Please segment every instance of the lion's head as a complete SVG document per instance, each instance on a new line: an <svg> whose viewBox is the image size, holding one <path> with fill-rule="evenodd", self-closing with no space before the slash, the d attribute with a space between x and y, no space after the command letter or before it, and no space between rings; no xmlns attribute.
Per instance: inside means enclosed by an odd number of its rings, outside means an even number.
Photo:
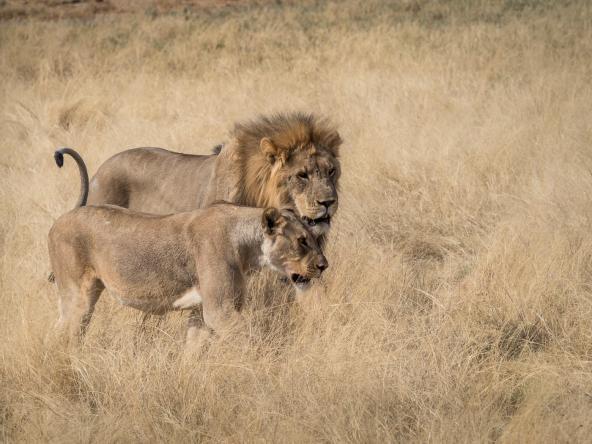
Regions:
<svg viewBox="0 0 592 444"><path fill-rule="evenodd" d="M326 120L320 119L310 114L291 113L264 117L247 123L237 124L234 129L234 136L237 146L242 172L242 201L246 204L261 207L270 206L293 209L309 226L312 232L317 236L326 234L338 206L338 182L340 175L339 150L342 140L338 133Z"/></svg>

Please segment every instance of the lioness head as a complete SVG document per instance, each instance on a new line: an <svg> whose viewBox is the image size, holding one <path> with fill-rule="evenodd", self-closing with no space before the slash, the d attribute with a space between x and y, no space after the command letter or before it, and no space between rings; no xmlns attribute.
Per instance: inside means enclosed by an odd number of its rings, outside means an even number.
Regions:
<svg viewBox="0 0 592 444"><path fill-rule="evenodd" d="M293 113L261 118L256 121L237 125L234 132L242 154L244 173L244 191L246 195L246 203L256 206L273 206L281 208L292 208L307 225L315 236L326 234L330 226L331 220L338 208L338 181L341 173L338 157L338 151L342 141L337 131L325 121L308 114Z"/></svg>
<svg viewBox="0 0 592 444"><path fill-rule="evenodd" d="M298 290L305 290L309 285L312 278L319 277L324 270L328 267L328 263L316 240L302 220L290 210L278 210L274 208L266 208L263 213L261 221L265 237L262 249L265 262L275 270L287 276Z"/></svg>

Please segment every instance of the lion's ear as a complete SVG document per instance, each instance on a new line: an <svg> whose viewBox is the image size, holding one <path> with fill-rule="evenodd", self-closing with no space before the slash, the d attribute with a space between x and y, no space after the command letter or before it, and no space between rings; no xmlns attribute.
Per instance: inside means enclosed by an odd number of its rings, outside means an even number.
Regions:
<svg viewBox="0 0 592 444"><path fill-rule="evenodd" d="M277 160L279 153L278 149L273 142L268 138L266 137L261 139L260 144L260 148L266 157L269 162L273 164Z"/></svg>
<svg viewBox="0 0 592 444"><path fill-rule="evenodd" d="M262 216L262 226L266 234L271 235L276 234L278 229L280 225L280 222L282 218L280 211L275 208L270 207L265 209Z"/></svg>
<svg viewBox="0 0 592 444"><path fill-rule="evenodd" d="M332 130L329 134L326 135L326 143L328 147L332 153L336 158L339 157L339 149L343 142L342 138L336 130Z"/></svg>

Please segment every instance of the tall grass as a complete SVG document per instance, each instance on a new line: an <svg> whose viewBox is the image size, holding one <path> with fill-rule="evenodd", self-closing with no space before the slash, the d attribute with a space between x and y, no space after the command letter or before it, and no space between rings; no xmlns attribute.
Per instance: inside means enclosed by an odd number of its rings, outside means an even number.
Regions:
<svg viewBox="0 0 592 444"><path fill-rule="evenodd" d="M587 2L480 1L476 2L325 2L244 4L159 15L149 13L102 15L90 20L13 20L0 23L0 283L0 440L9 442L156 441L384 442L585 441L592 435L592 158L592 10ZM68 145L80 151L92 172L112 154L133 146L161 146L182 152L205 153L225 138L232 123L262 113L299 109L330 116L344 137L340 207L328 247L330 266L323 283L325 296L318 304L292 305L265 276L253 279L246 313L253 333L249 348L218 340L200 357L183 354L184 314L142 320L141 313L117 305L106 292L99 302L84 346L69 350L52 341L51 332L57 316L57 292L47 281L46 234L55 219L74 205L80 182L74 165L58 170L51 159L54 148Z"/></svg>

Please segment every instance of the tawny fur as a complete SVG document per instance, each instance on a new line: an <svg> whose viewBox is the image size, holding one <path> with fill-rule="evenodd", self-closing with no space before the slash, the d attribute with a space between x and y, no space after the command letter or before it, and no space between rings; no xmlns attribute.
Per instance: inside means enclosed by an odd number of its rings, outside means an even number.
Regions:
<svg viewBox="0 0 592 444"><path fill-rule="evenodd" d="M84 334L99 296L105 288L121 303L149 313L161 314L171 310L191 309L188 337L195 336L195 329L205 326L218 332L242 324L238 311L242 304L245 273L266 266L284 274L298 287L306 285L310 279L318 277L328 264L314 237L302 221L290 211L284 210L251 208L219 203L208 208L165 216L151 215L109 205L77 208L60 217L51 228L48 243L50 260L60 294L60 327L74 337Z"/></svg>

